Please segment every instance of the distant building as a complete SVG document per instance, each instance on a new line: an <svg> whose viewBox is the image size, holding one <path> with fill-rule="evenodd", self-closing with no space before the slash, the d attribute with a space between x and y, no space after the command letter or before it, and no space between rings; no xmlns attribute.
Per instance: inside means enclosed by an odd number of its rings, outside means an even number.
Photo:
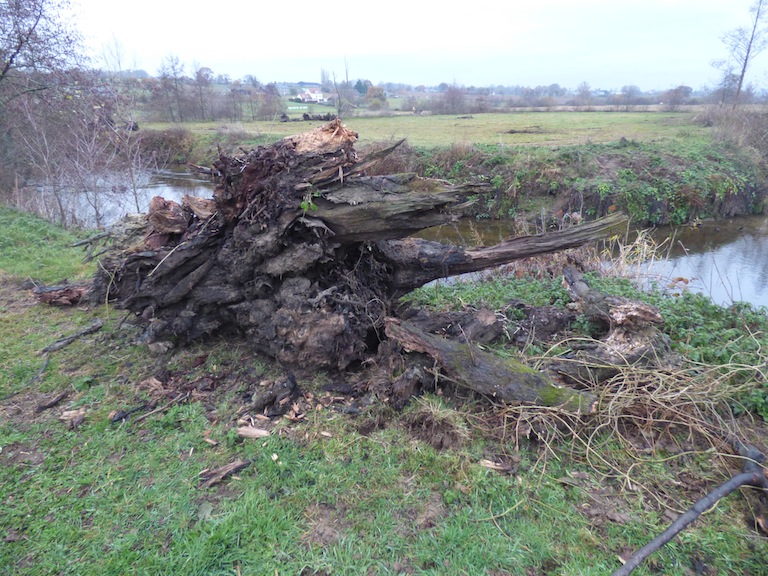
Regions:
<svg viewBox="0 0 768 576"><path fill-rule="evenodd" d="M320 88L310 87L306 87L298 96L303 102L310 103L325 103L327 100Z"/></svg>

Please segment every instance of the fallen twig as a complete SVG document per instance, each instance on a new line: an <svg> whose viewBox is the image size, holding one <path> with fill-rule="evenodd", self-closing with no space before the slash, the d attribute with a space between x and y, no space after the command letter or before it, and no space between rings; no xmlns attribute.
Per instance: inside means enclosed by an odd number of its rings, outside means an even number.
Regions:
<svg viewBox="0 0 768 576"><path fill-rule="evenodd" d="M96 319L86 328L72 335L60 339L44 348L40 353L43 354L55 351L62 349L83 336L97 332L103 327L104 323L101 319Z"/></svg>
<svg viewBox="0 0 768 576"><path fill-rule="evenodd" d="M110 413L109 418L110 422L115 423L124 421L131 415L137 412L142 411L148 409L152 409L156 406L156 402L146 402L141 405L125 409L126 410L115 410Z"/></svg>
<svg viewBox="0 0 768 576"><path fill-rule="evenodd" d="M202 482L199 488L208 488L222 481L228 476L232 475L249 466L252 461L248 460L238 460L236 461L221 467L212 470L208 469L202 471L199 475Z"/></svg>
<svg viewBox="0 0 768 576"><path fill-rule="evenodd" d="M96 241L109 236L111 234L107 231L105 231L97 234L88 238L78 241L70 245L72 247L77 247L85 245L90 244Z"/></svg>
<svg viewBox="0 0 768 576"><path fill-rule="evenodd" d="M743 471L715 489L699 500L683 514L676 519L667 529L642 548L631 555L622 567L614 572L611 576L628 576L647 558L662 547L705 512L714 506L721 499L742 486L752 486L768 490L768 478L765 474L762 464L765 460L765 456L753 447L737 442L735 446L744 461Z"/></svg>
<svg viewBox="0 0 768 576"><path fill-rule="evenodd" d="M159 412L165 411L167 409L175 403L185 398L189 394L186 392L182 392L173 399L164 405L153 410L136 418L133 422L134 424L139 422Z"/></svg>
<svg viewBox="0 0 768 576"><path fill-rule="evenodd" d="M50 400L37 405L33 411L37 413L42 412L55 406L64 399L68 395L68 391L64 391L56 396Z"/></svg>
<svg viewBox="0 0 768 576"><path fill-rule="evenodd" d="M46 353L43 365L36 375L30 380L29 385L30 386L34 384L40 380L48 365L50 361L49 357Z"/></svg>

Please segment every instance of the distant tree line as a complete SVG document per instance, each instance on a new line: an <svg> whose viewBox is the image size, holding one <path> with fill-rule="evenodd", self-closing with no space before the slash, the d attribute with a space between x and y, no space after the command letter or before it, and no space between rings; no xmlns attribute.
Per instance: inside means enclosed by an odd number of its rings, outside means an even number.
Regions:
<svg viewBox="0 0 768 576"><path fill-rule="evenodd" d="M723 35L729 58L713 64L723 75L716 86L696 91L684 85L650 93L630 84L611 91L593 88L585 81L572 90L557 84L531 87L498 85L482 87L444 83L434 86L382 83L351 77L347 66L343 78L320 69L320 82L262 83L252 74L236 80L198 64L187 66L176 56L168 55L154 76L142 70L124 70L119 45L104 52L104 66L95 66L84 57L81 40L70 16L69 0L0 0L0 201L37 212L63 224L82 224L81 214L89 212L95 225L104 224L117 201L140 208L140 195L153 172L173 161L184 161L192 139L182 128L188 122L238 122L286 119L286 100L311 85L321 87L330 109L342 116L361 113L469 114L512 110L521 107L579 106L583 109L602 105L627 110L653 105L672 110L691 104L711 104L718 110L743 111L738 122L728 124L741 131L763 124L739 105L765 101L765 95L746 82L746 73L754 59L768 46L766 0L755 1L749 25ZM143 122L166 122L179 127L157 134L139 128Z"/></svg>

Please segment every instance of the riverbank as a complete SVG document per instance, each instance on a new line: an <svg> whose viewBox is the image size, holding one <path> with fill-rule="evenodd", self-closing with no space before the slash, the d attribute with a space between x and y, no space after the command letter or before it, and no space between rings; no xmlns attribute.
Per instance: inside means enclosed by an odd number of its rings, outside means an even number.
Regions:
<svg viewBox="0 0 768 576"><path fill-rule="evenodd" d="M344 123L360 135L359 149L362 154L405 138L404 144L377 169L378 173L415 172L421 176L441 178L456 182L471 181L488 183L489 191L477 197L469 215L479 219L518 218L537 223L543 229L561 226L572 218L591 219L619 210L629 214L636 226L679 225L705 219L764 213L768 178L760 143L749 130L760 130L753 120L733 119L711 110L690 112L547 112L453 116L351 118ZM228 127L200 125L188 126L189 135L181 138L176 127L171 143L180 149L169 157L209 166L220 150L233 150L269 143L281 137L313 128L318 122L279 123L251 122Z"/></svg>
<svg viewBox="0 0 768 576"><path fill-rule="evenodd" d="M0 566L14 567L15 573L222 573L360 574L557 573L603 575L617 569L619 560L661 531L672 518L739 467L737 460L715 457L705 425L682 417L692 390L705 390L721 425L768 451L765 426L741 413L729 421L725 415L736 407L767 418L763 351L768 348L768 320L748 307L721 308L700 297L669 298L641 292L623 279L589 274L589 283L605 293L645 300L661 309L672 347L697 369L648 373L628 366L627 378L615 380L632 407L618 419L605 405L595 415L573 420L552 410L495 405L482 398L458 394L446 381L398 413L382 398L360 392L361 373L319 374L297 382L298 395L277 415L241 412L259 391L287 376L284 369L249 351L248 342L217 339L165 351L140 346L124 314L107 306L60 308L40 305L22 284L28 278L87 280L94 266L83 268L79 251L67 247L78 237L29 216L0 209L15 250L0 250L0 457L0 497L7 504L0 520ZM547 259L532 260L478 283L430 286L411 295L411 304L436 309L487 308L504 317L508 337L488 349L535 365L544 357L568 357L569 345L588 342L594 328L583 318L546 337L542 319L563 317L571 299ZM762 573L768 542L761 530L760 502L746 492L727 498L637 572L685 575L690 568L721 574ZM44 347L95 322L101 320L104 328L44 357L38 354ZM236 463L244 467L208 485L217 470ZM674 391L675 402L654 404L664 392ZM257 438L240 436L237 428L246 428ZM519 329L537 326L528 338Z"/></svg>

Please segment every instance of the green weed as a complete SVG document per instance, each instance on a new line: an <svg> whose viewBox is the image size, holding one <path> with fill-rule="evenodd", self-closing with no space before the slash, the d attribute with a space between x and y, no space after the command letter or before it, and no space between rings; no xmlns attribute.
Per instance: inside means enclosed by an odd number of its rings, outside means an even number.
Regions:
<svg viewBox="0 0 768 576"><path fill-rule="evenodd" d="M67 230L54 226L40 218L0 206L0 226L3 230L0 240L0 272L23 279L28 278L44 283L55 283L68 279L72 281L89 276L93 273L94 265L83 262L83 250L70 245L87 236L87 231Z"/></svg>

